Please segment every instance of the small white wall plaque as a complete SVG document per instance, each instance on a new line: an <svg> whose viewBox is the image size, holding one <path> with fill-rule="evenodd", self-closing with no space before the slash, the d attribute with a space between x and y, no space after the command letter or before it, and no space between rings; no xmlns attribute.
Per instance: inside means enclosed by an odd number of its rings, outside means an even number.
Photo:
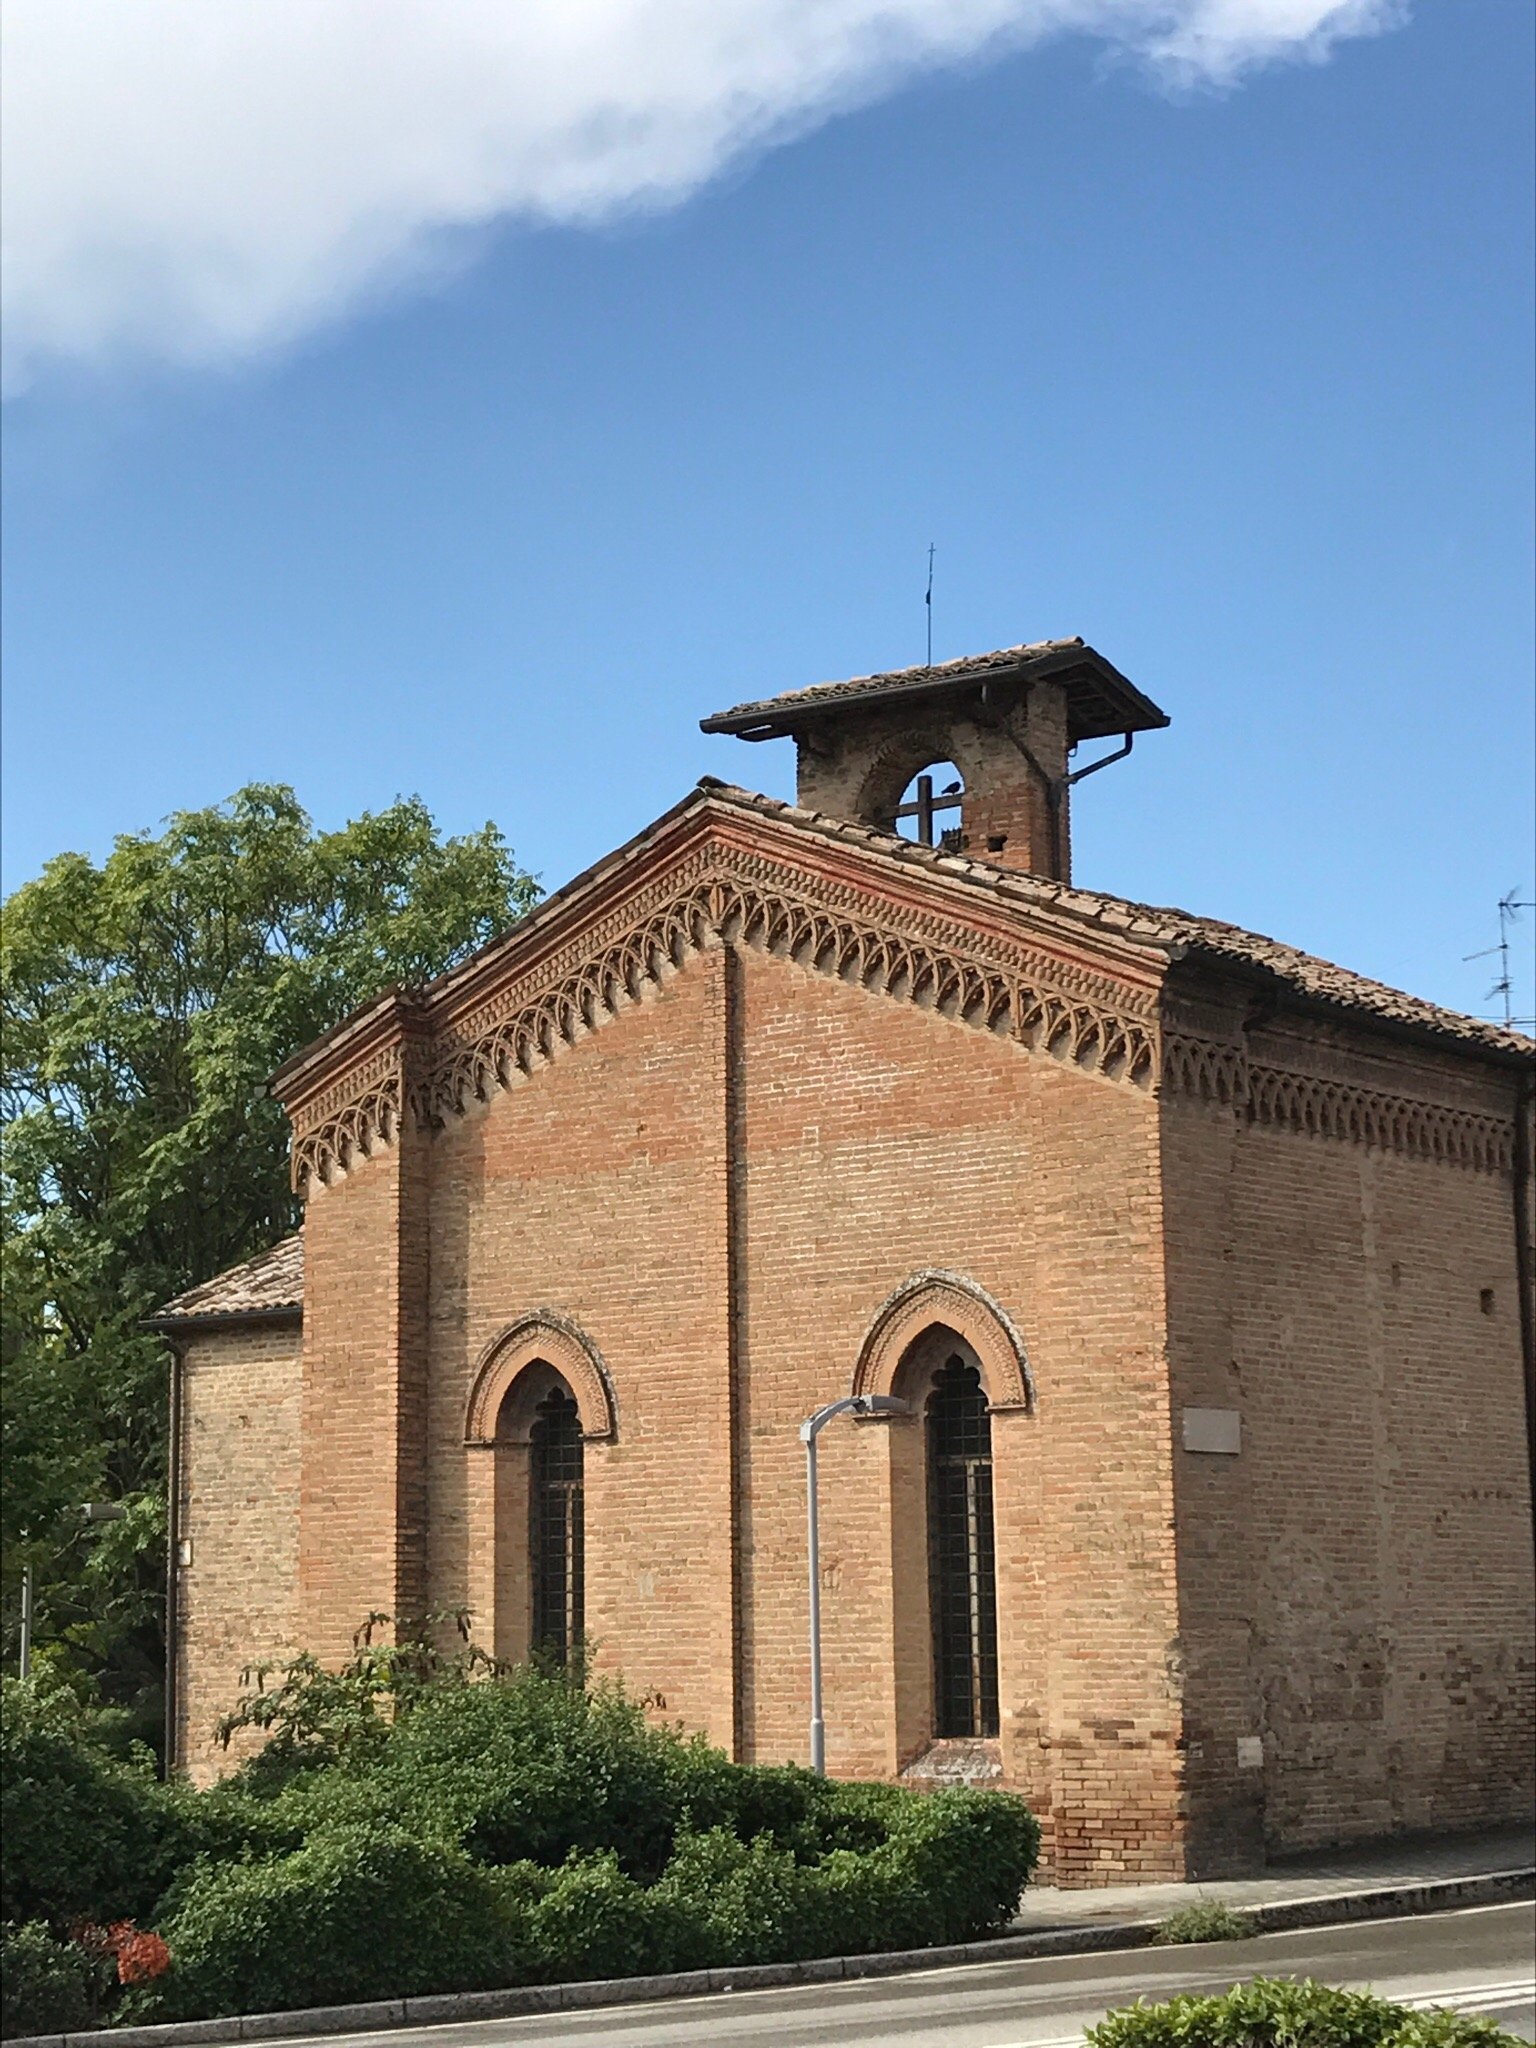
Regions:
<svg viewBox="0 0 1536 2048"><path fill-rule="evenodd" d="M1241 1449L1241 1418L1239 1410L1187 1407L1182 1410L1182 1437L1184 1450L1191 1452L1226 1455L1238 1455Z"/></svg>
<svg viewBox="0 0 1536 2048"><path fill-rule="evenodd" d="M1238 1737L1236 1742L1237 1764L1240 1769L1262 1768L1264 1761L1263 1737L1251 1735Z"/></svg>

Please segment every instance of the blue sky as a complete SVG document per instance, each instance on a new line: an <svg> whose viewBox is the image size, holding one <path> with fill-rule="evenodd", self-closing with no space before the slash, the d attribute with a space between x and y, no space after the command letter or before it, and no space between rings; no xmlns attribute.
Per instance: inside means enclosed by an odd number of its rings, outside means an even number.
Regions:
<svg viewBox="0 0 1536 2048"><path fill-rule="evenodd" d="M920 64L846 111L802 110L798 135L734 155L675 204L562 221L491 217L453 231L418 275L218 349L44 347L6 404L4 844L8 887L65 847L102 855L114 837L258 779L289 781L325 825L417 790L449 830L496 819L524 862L554 887L713 772L789 795L791 750L702 737L697 718L736 699L922 659L925 550L936 542L935 656L1080 632L1170 711L1174 724L1083 790L1074 810L1077 877L1087 885L1234 919L1463 1009L1484 1012L1499 895L1534 895L1531 733L1532 12L1526 0L1422 0L1399 26L1337 40L1318 60L1256 64L1227 86L1183 85L1085 34Z"/></svg>

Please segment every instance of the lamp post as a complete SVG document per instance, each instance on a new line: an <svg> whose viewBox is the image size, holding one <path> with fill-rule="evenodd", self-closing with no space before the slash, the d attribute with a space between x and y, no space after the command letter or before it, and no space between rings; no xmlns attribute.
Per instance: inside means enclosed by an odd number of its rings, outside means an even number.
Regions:
<svg viewBox="0 0 1536 2048"><path fill-rule="evenodd" d="M30 1559L23 1566L21 1589L20 1644L19 1651L19 1676L24 1682L30 1677L31 1650L33 1627L33 1568Z"/></svg>
<svg viewBox="0 0 1536 2048"><path fill-rule="evenodd" d="M34 1625L34 1587L33 1566L30 1559L24 1564L22 1577L19 1658L19 1676L24 1682L30 1675L31 1655ZM111 1503L84 1503L77 1509L82 1521L88 1526L120 1520L128 1514L125 1506Z"/></svg>
<svg viewBox="0 0 1536 2048"><path fill-rule="evenodd" d="M810 1733L811 1768L819 1775L825 1775L825 1732L822 1708L822 1692L817 1439L822 1429L837 1416L849 1412L862 1415L907 1412L907 1404L898 1398L880 1395L848 1396L819 1409L801 1425L800 1435L806 1454L809 1620L811 1704Z"/></svg>

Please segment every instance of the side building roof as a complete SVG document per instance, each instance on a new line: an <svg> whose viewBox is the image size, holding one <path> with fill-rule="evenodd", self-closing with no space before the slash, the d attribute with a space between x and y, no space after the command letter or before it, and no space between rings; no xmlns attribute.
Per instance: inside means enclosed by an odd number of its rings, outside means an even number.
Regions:
<svg viewBox="0 0 1536 2048"><path fill-rule="evenodd" d="M300 1231L242 1263L170 1300L145 1322L150 1329L184 1331L203 1325L300 1321L303 1311L303 1235Z"/></svg>

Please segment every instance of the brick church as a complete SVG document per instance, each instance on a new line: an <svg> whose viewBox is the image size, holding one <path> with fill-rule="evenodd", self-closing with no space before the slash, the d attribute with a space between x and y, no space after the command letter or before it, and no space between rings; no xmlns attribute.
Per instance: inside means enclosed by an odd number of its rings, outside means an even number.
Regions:
<svg viewBox="0 0 1536 2048"><path fill-rule="evenodd" d="M850 1392L894 1396L900 1412L838 1419L821 1438L821 1589L828 1765L835 1773L1014 1786L1043 1817L1048 1869L1064 1884L1238 1873L1278 1850L1523 1815L1532 1793L1530 1042L1221 922L1072 886L1072 788L1168 719L1102 656L1074 639L797 691L712 716L704 730L797 745L794 806L711 779L439 982L384 993L286 1064L271 1084L290 1117L303 1233L170 1304L157 1321L174 1349L172 1721L178 1763L200 1780L227 1766L211 1735L248 1662L302 1646L337 1658L366 1614L471 1609L478 1638L508 1659L588 1640L597 1665L742 1760L806 1759L809 1681L803 1419Z"/></svg>

